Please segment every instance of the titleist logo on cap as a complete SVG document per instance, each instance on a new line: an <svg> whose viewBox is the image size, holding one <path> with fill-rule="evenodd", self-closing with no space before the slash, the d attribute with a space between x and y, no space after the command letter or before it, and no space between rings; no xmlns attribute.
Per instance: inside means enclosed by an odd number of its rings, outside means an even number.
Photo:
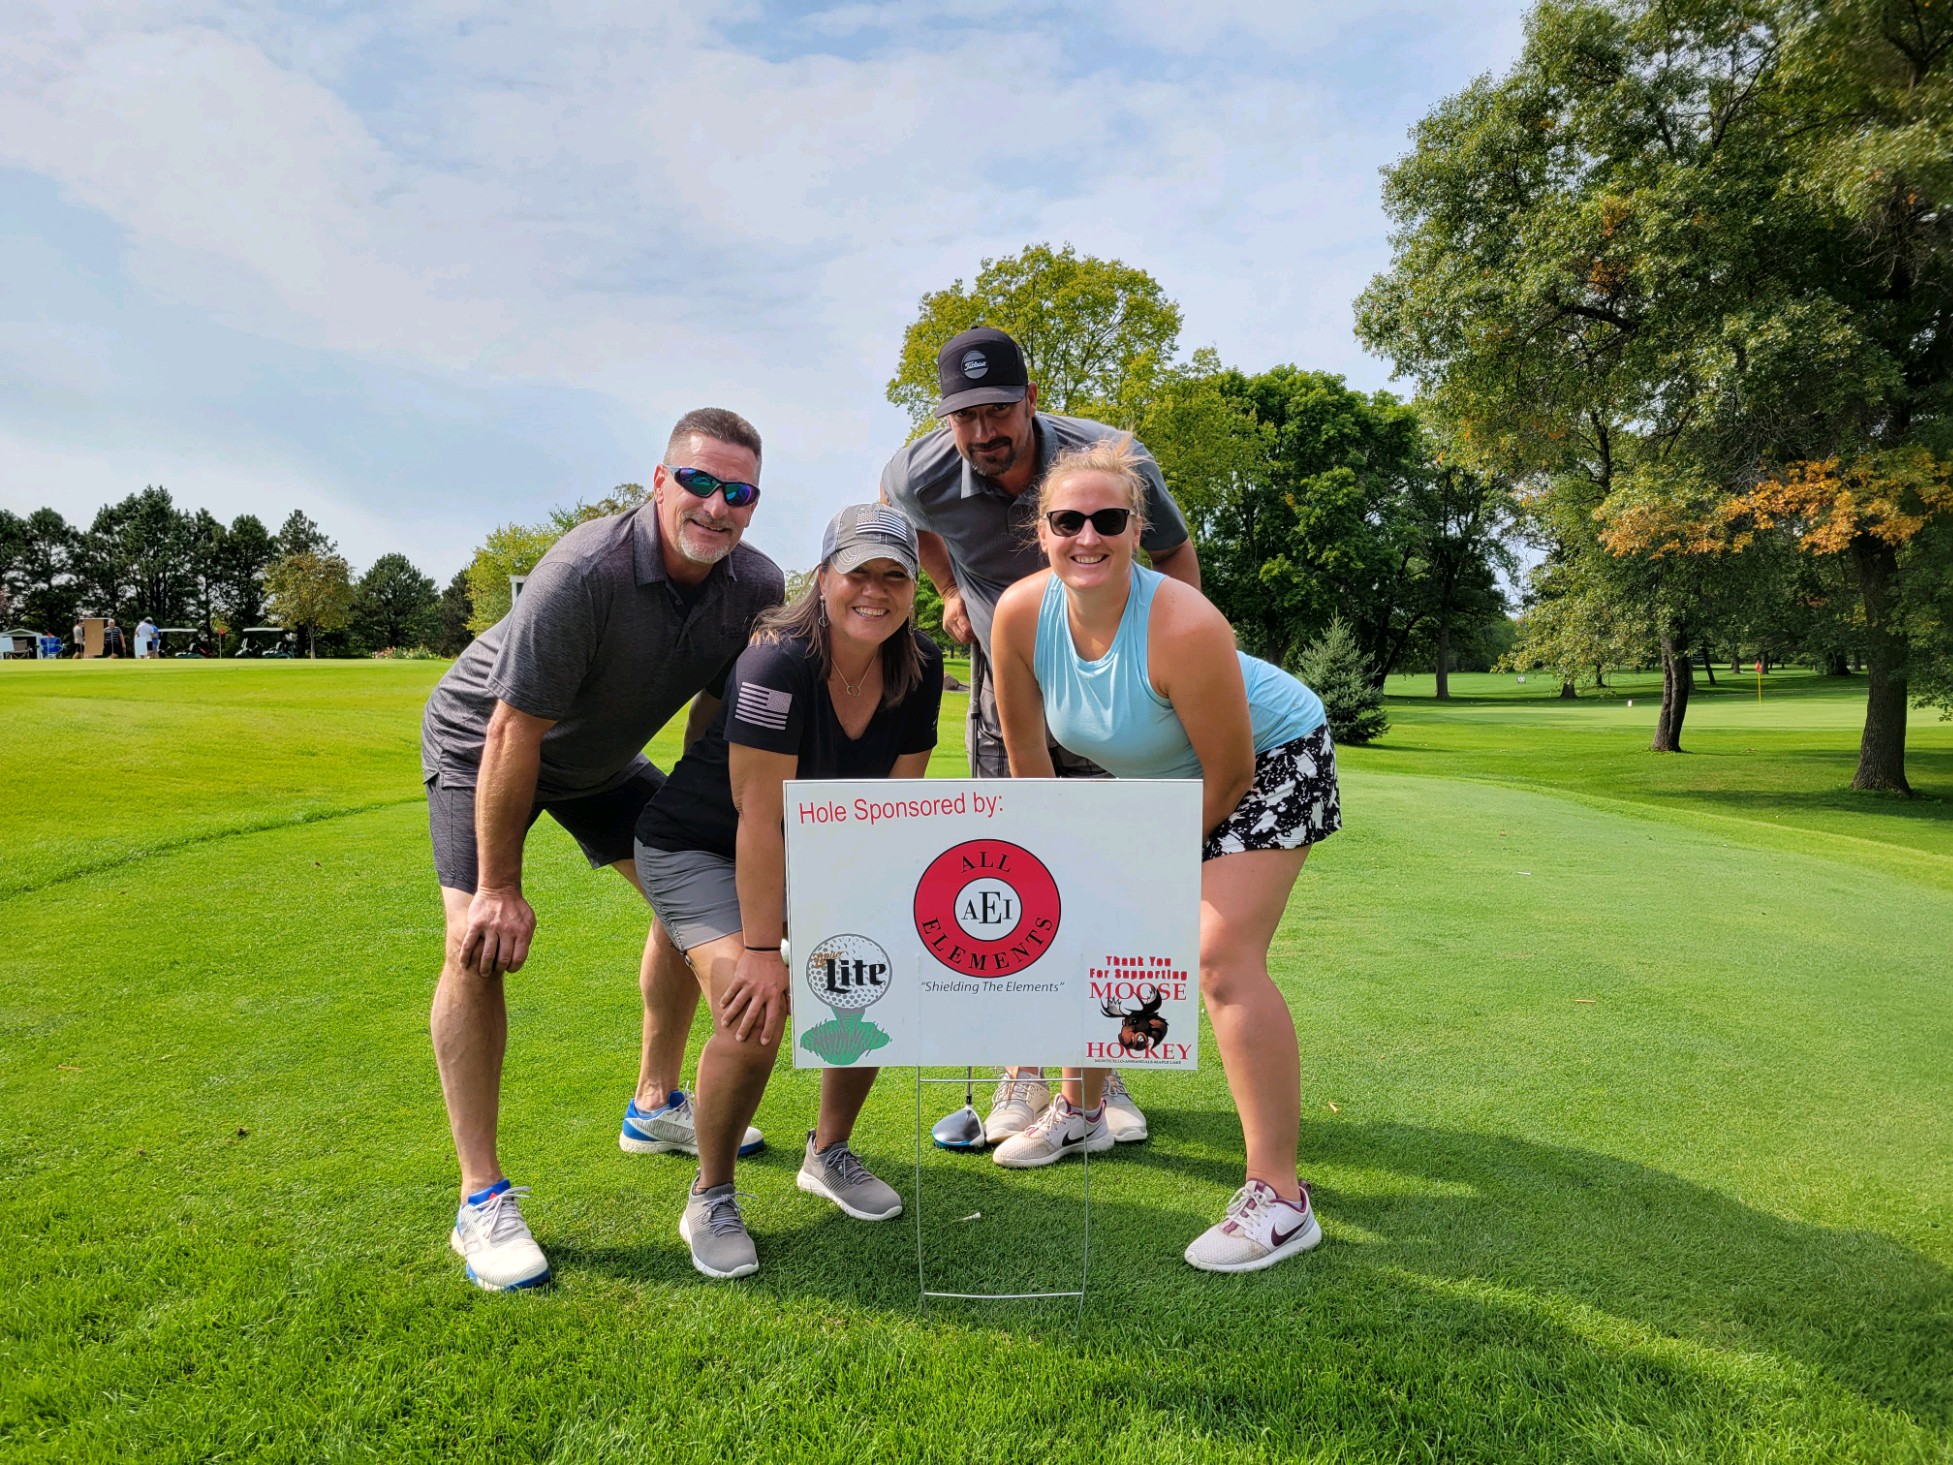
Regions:
<svg viewBox="0 0 1953 1465"><path fill-rule="evenodd" d="M958 334L940 350L938 360L941 399L936 413L940 417L973 406L1024 401L1030 381L1022 350L1005 332L991 327L980 327Z"/></svg>

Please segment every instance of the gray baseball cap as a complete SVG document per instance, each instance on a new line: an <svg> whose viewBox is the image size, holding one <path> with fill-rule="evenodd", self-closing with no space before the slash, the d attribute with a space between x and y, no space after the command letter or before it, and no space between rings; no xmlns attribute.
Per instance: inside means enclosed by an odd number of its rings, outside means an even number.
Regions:
<svg viewBox="0 0 1953 1465"><path fill-rule="evenodd" d="M846 573L875 558L894 558L913 577L918 569L918 543L915 529L904 516L877 502L846 506L829 522L823 537L822 562L839 573Z"/></svg>

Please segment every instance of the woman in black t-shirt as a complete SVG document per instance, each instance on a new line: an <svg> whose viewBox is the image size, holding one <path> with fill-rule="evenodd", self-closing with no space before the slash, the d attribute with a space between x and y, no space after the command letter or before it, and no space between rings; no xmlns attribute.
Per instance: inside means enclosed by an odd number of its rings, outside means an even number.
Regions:
<svg viewBox="0 0 1953 1465"><path fill-rule="evenodd" d="M913 623L917 562L916 532L901 516L877 504L845 508L828 526L813 583L797 602L764 616L728 678L724 700L706 732L690 747L638 821L636 856L642 883L660 920L690 961L712 1010L715 1029L700 1058L695 1111L699 1170L679 1226L699 1271L714 1278L746 1275L759 1265L733 1191L736 1149L764 1094L788 1011L789 975L781 952L785 888L783 785L793 778L923 777L935 742L943 676L941 652ZM868 1172L846 1143L877 1069L837 1068L823 1071L820 1113L795 1183L862 1220L892 1219L903 1210L899 1194Z"/></svg>

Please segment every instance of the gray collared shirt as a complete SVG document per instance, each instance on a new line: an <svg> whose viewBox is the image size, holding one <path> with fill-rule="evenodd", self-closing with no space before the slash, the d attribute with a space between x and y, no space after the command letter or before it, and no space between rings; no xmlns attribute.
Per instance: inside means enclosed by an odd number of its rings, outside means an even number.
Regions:
<svg viewBox="0 0 1953 1465"><path fill-rule="evenodd" d="M666 577L654 503L628 513L590 521L568 531L537 563L510 613L469 645L430 695L421 729L423 776L450 786L474 785L487 725L497 700L554 724L543 736L538 798L569 798L603 791L629 779L644 763L643 746L699 691L720 695L729 665L746 645L755 617L783 599L784 576L766 555L742 542L686 593Z"/></svg>
<svg viewBox="0 0 1953 1465"><path fill-rule="evenodd" d="M946 425L904 446L888 462L881 479L882 497L918 529L935 533L944 539L965 607L980 645L987 655L995 606L1006 588L1046 566L1035 537L1036 489L1059 452L1118 435L1118 429L1091 420L1036 413L1033 420L1038 472L1022 495L1013 496L991 479L975 471L957 451L950 429ZM1140 545L1151 554L1170 551L1189 539L1188 527L1153 458L1135 442L1146 487L1147 526Z"/></svg>

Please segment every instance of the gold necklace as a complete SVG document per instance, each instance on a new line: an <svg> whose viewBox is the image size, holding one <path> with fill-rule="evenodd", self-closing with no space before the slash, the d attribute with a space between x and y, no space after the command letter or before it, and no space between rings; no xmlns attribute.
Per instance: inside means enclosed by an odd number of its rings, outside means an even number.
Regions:
<svg viewBox="0 0 1953 1465"><path fill-rule="evenodd" d="M859 696L868 678L873 672L875 663L871 660L859 681L849 682L837 663L833 667L834 676L840 680L847 694L851 697Z"/></svg>

